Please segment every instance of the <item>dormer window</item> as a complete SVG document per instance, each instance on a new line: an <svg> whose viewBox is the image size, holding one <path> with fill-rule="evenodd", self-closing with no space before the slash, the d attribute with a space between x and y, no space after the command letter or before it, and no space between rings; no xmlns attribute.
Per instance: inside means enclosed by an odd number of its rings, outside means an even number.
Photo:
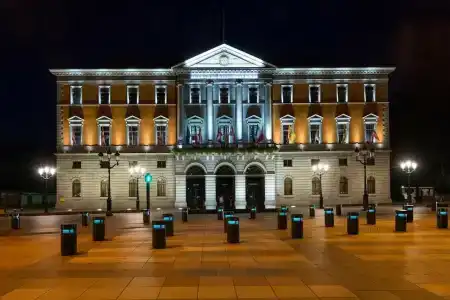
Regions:
<svg viewBox="0 0 450 300"><path fill-rule="evenodd" d="M111 131L112 121L113 120L108 117L104 116L97 119L98 131L98 144L101 146L111 146Z"/></svg>
<svg viewBox="0 0 450 300"><path fill-rule="evenodd" d="M364 92L365 102L374 102L376 101L375 84L365 84L364 87Z"/></svg>
<svg viewBox="0 0 450 300"><path fill-rule="evenodd" d="M78 146L82 145L83 139L82 140L83 130L83 126L84 120L79 117L75 116L68 119L69 123L70 133L70 144L73 146Z"/></svg>
<svg viewBox="0 0 450 300"><path fill-rule="evenodd" d="M167 86L163 85L157 85L155 89L155 100L156 104L167 104Z"/></svg>
<svg viewBox="0 0 450 300"><path fill-rule="evenodd" d="M321 144L322 142L322 125L323 117L316 114L308 118L309 126L309 134L310 140L308 141L312 144Z"/></svg>
<svg viewBox="0 0 450 300"><path fill-rule="evenodd" d="M98 94L99 100L99 104L110 104L110 86L99 86Z"/></svg>
<svg viewBox="0 0 450 300"><path fill-rule="evenodd" d="M257 86L250 86L248 89L248 102L251 103L259 103L259 91Z"/></svg>
<svg viewBox="0 0 450 300"><path fill-rule="evenodd" d="M71 98L70 100L72 105L81 105L82 103L82 86L71 86L70 88L70 92Z"/></svg>
<svg viewBox="0 0 450 300"><path fill-rule="evenodd" d="M127 86L127 103L132 105L136 105L139 104L139 86L135 85L137 86Z"/></svg>
<svg viewBox="0 0 450 300"><path fill-rule="evenodd" d="M282 103L292 103L293 101L293 86L291 85L282 85L281 90L281 99Z"/></svg>
<svg viewBox="0 0 450 300"><path fill-rule="evenodd" d="M310 103L320 103L321 99L321 94L320 85L310 85L309 88L309 97Z"/></svg>
<svg viewBox="0 0 450 300"><path fill-rule="evenodd" d="M192 86L190 90L190 103L195 104L200 104L201 102L201 92L199 87L197 86Z"/></svg>

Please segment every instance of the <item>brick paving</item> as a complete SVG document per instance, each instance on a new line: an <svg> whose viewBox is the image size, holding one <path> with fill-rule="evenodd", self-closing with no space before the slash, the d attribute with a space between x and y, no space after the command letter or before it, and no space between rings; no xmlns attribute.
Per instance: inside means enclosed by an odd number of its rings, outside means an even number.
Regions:
<svg viewBox="0 0 450 300"><path fill-rule="evenodd" d="M149 227L143 226L141 214L116 215L107 219L107 241L92 242L90 229L79 227L78 244L79 255L69 257L60 257L60 239L57 233L59 222L81 222L78 216L53 216L24 218L23 225L28 227L15 232L7 231L7 219L0 220L0 227L3 231L0 241L0 294L2 299L81 299L350 299L376 300L407 299L450 299L450 231L436 228L435 214L429 213L416 215L414 224L408 224L408 233L393 233L394 224L392 215L386 214L379 218L376 226L365 225L365 220L360 217L360 235L349 237L346 233L346 221L344 217L335 217L335 228L325 228L323 217L319 212L316 219L305 218L305 239L292 241L289 230L283 231L276 230L275 213L257 214L257 220L248 220L246 215L241 215L241 244L226 244L222 221L217 221L215 215L191 215L188 224L182 224L176 214L175 236L167 239L168 249L153 250L151 246L151 233Z"/></svg>

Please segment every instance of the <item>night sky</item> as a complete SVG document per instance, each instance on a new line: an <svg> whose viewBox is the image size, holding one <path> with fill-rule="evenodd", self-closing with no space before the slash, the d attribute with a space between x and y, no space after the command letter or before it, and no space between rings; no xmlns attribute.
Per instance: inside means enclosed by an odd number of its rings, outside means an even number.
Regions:
<svg viewBox="0 0 450 300"><path fill-rule="evenodd" d="M0 95L2 101L0 135L3 141L1 149L0 189L21 189L27 191L40 191L40 184L34 168L42 162L53 162L56 143L56 90L55 79L47 70L51 68L140 68L169 67L222 43L222 7L225 12L225 42L280 67L295 67L396 66L390 85L393 185L399 184L397 163L403 158L410 157L419 161L419 169L413 179L423 185L435 184L441 177L442 170L450 176L450 159L448 143L450 124L450 1L380 1L314 0L270 1L260 0L122 1L116 6L114 1L2 0L0 4L0 32L3 37L0 46L2 53Z"/></svg>

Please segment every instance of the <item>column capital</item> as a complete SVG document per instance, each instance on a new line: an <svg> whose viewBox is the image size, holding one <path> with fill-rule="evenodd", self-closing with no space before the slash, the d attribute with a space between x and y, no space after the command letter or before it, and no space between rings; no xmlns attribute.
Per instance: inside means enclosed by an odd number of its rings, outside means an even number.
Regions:
<svg viewBox="0 0 450 300"><path fill-rule="evenodd" d="M177 83L177 87L181 87L185 85L182 83Z"/></svg>
<svg viewBox="0 0 450 300"><path fill-rule="evenodd" d="M206 83L207 86L212 86L214 83L214 81L212 80L207 80Z"/></svg>
<svg viewBox="0 0 450 300"><path fill-rule="evenodd" d="M242 86L243 82L243 80L236 80L235 84L237 85L235 86Z"/></svg>
<svg viewBox="0 0 450 300"><path fill-rule="evenodd" d="M265 82L265 84L264 82L265 86L270 86L268 87L272 86L272 82Z"/></svg>

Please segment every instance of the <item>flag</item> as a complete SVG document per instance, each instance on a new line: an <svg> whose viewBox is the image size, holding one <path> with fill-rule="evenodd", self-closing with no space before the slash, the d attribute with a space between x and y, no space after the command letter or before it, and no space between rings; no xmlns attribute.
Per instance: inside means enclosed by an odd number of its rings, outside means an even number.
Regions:
<svg viewBox="0 0 450 300"><path fill-rule="evenodd" d="M347 125L345 125L343 126L343 130L342 141L341 139L340 143L346 143L347 141Z"/></svg>
<svg viewBox="0 0 450 300"><path fill-rule="evenodd" d="M219 127L218 130L216 138L217 142L219 142L219 144L222 140L222 133Z"/></svg>
<svg viewBox="0 0 450 300"><path fill-rule="evenodd" d="M260 127L260 132L257 140L256 143L262 143L260 142L264 141L265 137L264 136L263 129L264 128Z"/></svg>
<svg viewBox="0 0 450 300"><path fill-rule="evenodd" d="M72 145L76 145L76 140L75 131L76 130L72 129Z"/></svg>
<svg viewBox="0 0 450 300"><path fill-rule="evenodd" d="M186 144L191 144L191 140L189 126L187 127L186 138Z"/></svg>
<svg viewBox="0 0 450 300"><path fill-rule="evenodd" d="M202 137L201 128L199 128L198 136L198 140L197 138L199 144L202 144Z"/></svg>
<svg viewBox="0 0 450 300"><path fill-rule="evenodd" d="M373 130L372 135L372 142L376 142L374 141L378 142L379 140L379 138L375 130Z"/></svg>
<svg viewBox="0 0 450 300"><path fill-rule="evenodd" d="M289 128L289 132L288 137L290 145L291 144L295 143L296 137L296 135L293 129L292 124Z"/></svg>
<svg viewBox="0 0 450 300"><path fill-rule="evenodd" d="M234 144L235 140L235 136L234 129L235 128L231 127L230 134L231 138L230 141L231 144L233 142Z"/></svg>
<svg viewBox="0 0 450 300"><path fill-rule="evenodd" d="M105 133L103 127L101 127L101 145L104 146L106 145Z"/></svg>

